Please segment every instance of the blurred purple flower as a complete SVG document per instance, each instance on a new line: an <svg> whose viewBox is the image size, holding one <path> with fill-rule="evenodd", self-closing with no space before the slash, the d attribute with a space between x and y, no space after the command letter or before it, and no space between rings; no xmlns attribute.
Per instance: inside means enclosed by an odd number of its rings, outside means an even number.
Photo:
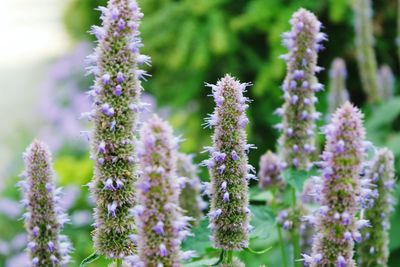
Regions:
<svg viewBox="0 0 400 267"><path fill-rule="evenodd" d="M71 216L72 225L79 227L82 226L90 224L93 220L92 215L89 211L81 210L74 212Z"/></svg>
<svg viewBox="0 0 400 267"><path fill-rule="evenodd" d="M22 211L21 206L18 202L10 199L4 198L0 198L0 213L1 213L7 216L11 219L15 219L20 215Z"/></svg>
<svg viewBox="0 0 400 267"><path fill-rule="evenodd" d="M65 210L67 210L71 208L72 207L79 196L81 192L79 188L75 185L70 185L63 189L63 192L61 197L60 206Z"/></svg>
<svg viewBox="0 0 400 267"><path fill-rule="evenodd" d="M9 259L6 263L6 266L4 267L28 267L30 262L28 256L26 252L25 252L18 254Z"/></svg>
<svg viewBox="0 0 400 267"><path fill-rule="evenodd" d="M26 247L27 241L27 234L25 233L21 233L17 235L9 242L10 248L14 251L20 251L21 249Z"/></svg>
<svg viewBox="0 0 400 267"><path fill-rule="evenodd" d="M10 251L10 246L9 248L8 242L1 240L0 241L0 255L8 255Z"/></svg>
<svg viewBox="0 0 400 267"><path fill-rule="evenodd" d="M76 66L85 66L84 62L86 55L90 52L91 48L88 43L83 42L78 44L72 52L64 56L52 65L45 80L39 89L41 97L38 104L39 111L45 124L39 135L48 142L52 149L59 149L65 141L80 142L79 133L83 126L84 122L79 120L79 115L83 112L90 109L91 104L89 97L83 93L88 85L87 78L83 75L85 71L84 67L80 68Z"/></svg>

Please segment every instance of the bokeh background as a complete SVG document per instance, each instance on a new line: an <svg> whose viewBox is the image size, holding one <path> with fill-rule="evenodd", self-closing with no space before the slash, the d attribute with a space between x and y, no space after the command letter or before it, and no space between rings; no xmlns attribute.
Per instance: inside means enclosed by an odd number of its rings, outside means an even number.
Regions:
<svg viewBox="0 0 400 267"><path fill-rule="evenodd" d="M356 66L352 9L348 0L138 0L145 15L141 29L144 43L143 53L152 56L153 66L147 70L153 75L144 85L146 93L143 98L152 105L143 118L155 111L168 119L184 140L180 146L183 151L196 154L196 162L200 162L205 155L199 153L203 146L210 144L210 130L202 128L203 118L212 111L213 104L204 82L213 83L226 72L237 76L241 81L254 83L248 93L253 100L248 114L251 122L248 132L250 141L259 148L250 154L250 162L256 167L260 156L268 149L275 149L277 133L272 126L280 121L272 112L282 103L280 85L285 74L285 64L278 56L286 51L281 44L281 33L289 29L289 17L301 6L316 13L324 25L330 41L325 43L326 48L320 55L319 64L327 69L335 57L345 58L348 69L348 86L352 101L366 112L366 124L369 139L379 146L388 146L400 158L400 99L396 98L387 103L372 107L367 105ZM15 185L22 170L22 151L34 137L39 137L49 144L53 150L55 168L58 175L57 183L65 188L64 204L73 222L66 227L66 233L72 239L75 249L71 266L78 266L80 261L92 252L90 231L92 222L91 207L86 184L91 180L92 164L88 155L88 145L81 133L91 127L79 119L79 113L89 110L90 104L84 92L90 87L93 77L85 75L85 58L93 48L93 40L88 33L91 25L99 23L96 7L105 4L105 0L0 0L0 200L0 266L15 267L28 267L24 250L26 242L21 215L23 211L18 202L20 197ZM396 41L397 0L375 0L374 5L374 30L378 63L390 65L397 76L399 69ZM398 206L392 218L390 267L400 266L400 212ZM279 266L279 253L274 249L265 256L240 255L249 267L267 263L271 266ZM261 237L258 242L263 247L274 244L276 236L270 222L259 221ZM327 112L326 91L318 94L318 111ZM322 83L328 84L328 70L318 75ZM208 180L207 172L203 169L200 174L203 180ZM204 234L200 238L204 247L208 237Z"/></svg>

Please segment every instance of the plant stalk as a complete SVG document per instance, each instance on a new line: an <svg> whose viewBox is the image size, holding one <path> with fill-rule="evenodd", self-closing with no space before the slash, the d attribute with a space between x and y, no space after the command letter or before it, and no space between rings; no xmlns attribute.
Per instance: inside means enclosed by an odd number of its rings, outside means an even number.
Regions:
<svg viewBox="0 0 400 267"><path fill-rule="evenodd" d="M300 241L299 232L297 228L295 228L292 230L292 234L293 252L293 266L296 267L301 267L301 263L302 262L298 261L301 257ZM292 201L293 209L295 209L297 205L296 190L295 188L292 188Z"/></svg>

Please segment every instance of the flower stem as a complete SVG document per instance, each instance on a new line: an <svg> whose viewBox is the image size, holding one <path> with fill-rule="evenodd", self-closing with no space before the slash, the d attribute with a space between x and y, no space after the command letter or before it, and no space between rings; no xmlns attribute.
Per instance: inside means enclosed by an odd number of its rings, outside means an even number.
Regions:
<svg viewBox="0 0 400 267"><path fill-rule="evenodd" d="M301 262L297 260L301 258L300 244L300 240L299 233L297 228L295 228L292 230L292 234L293 252L293 266L296 267L301 267ZM294 209L295 209L297 205L296 190L293 186L292 191L292 204Z"/></svg>
<svg viewBox="0 0 400 267"><path fill-rule="evenodd" d="M116 267L122 267L122 259L116 259Z"/></svg>
<svg viewBox="0 0 400 267"><path fill-rule="evenodd" d="M287 262L287 258L284 241L283 239L281 227L278 223L277 226L276 224L277 228L280 249L282 261L283 263L283 267L288 267ZM276 188L273 188L272 194L273 192L273 197L271 202L271 206L274 212L277 214L278 212L277 196L279 192L280 191Z"/></svg>
<svg viewBox="0 0 400 267"><path fill-rule="evenodd" d="M277 225L278 236L279 238L280 248L281 254L283 265L283 267L288 267L286 259L287 259L285 248L285 246L282 234L281 226L279 225Z"/></svg>
<svg viewBox="0 0 400 267"><path fill-rule="evenodd" d="M230 266L233 262L233 251L229 250L227 252L227 264Z"/></svg>

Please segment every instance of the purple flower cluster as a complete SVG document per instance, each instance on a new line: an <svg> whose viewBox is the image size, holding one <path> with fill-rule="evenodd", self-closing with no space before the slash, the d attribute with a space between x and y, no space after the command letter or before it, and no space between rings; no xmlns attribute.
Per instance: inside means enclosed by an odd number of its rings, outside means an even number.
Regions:
<svg viewBox="0 0 400 267"><path fill-rule="evenodd" d="M185 183L185 179L178 179L176 172L177 148L177 141L174 137L170 125L156 116L148 121L142 128L140 138L140 148L139 153L141 172L140 178L137 185L138 195L138 204L132 211L136 219L136 223L138 230L138 235L132 235L131 238L137 243L138 249L138 260L133 266L166 266L177 267L182 265L180 263L183 256L189 254L180 252L180 245L183 239L190 234L189 227L189 222L192 218L182 215L182 211L179 205L179 197L180 191Z"/></svg>
<svg viewBox="0 0 400 267"><path fill-rule="evenodd" d="M144 104L139 102L140 93L142 89L140 79L144 79L147 75L145 71L139 69L139 65L150 64L150 57L139 54L139 49L143 46L138 29L143 14L135 0L110 0L107 7L100 7L102 23L102 27L94 26L92 32L98 40L98 44L93 55L89 56L89 60L95 64L87 69L95 75L95 84L88 94L94 98L94 109L88 117L94 120L95 127L92 136L92 157L95 161L95 168L94 179L90 186L92 194L96 202L95 217L94 246L97 252L109 258L122 258L133 253L135 245L130 237L134 232L134 218L128 214L135 204L135 194L134 185L137 179L136 160L134 145L137 113L143 109Z"/></svg>
<svg viewBox="0 0 400 267"><path fill-rule="evenodd" d="M60 189L57 189L54 184L54 173L51 164L51 155L46 145L39 141L35 140L27 149L24 156L26 170L23 175L23 180L19 183L25 197L22 202L26 207L27 211L24 215L25 221L25 226L28 233L28 241L27 248L29 253L31 266L66 266L70 260L69 252L71 248L69 240L64 236L60 234L63 224L67 221L67 217L60 205Z"/></svg>
<svg viewBox="0 0 400 267"><path fill-rule="evenodd" d="M90 109L91 102L83 92L86 88L86 83L87 77L84 76L84 68L78 67L84 65L86 54L90 53L91 47L87 42L82 42L77 44L74 50L56 61L51 67L44 81L39 88L40 92L40 97L38 107L41 117L45 125L40 129L39 135L42 140L46 140L46 142L53 151L62 148L66 143L80 146L77 148L87 148L82 146L83 140L76 138L84 123L78 120L80 113Z"/></svg>
<svg viewBox="0 0 400 267"><path fill-rule="evenodd" d="M319 114L315 110L315 104L317 101L315 94L323 89L323 85L318 82L315 74L321 71L321 67L317 66L317 54L323 47L320 43L326 39L326 35L320 32L321 24L314 14L304 9L299 9L293 16L290 22L292 26L291 31L283 34L283 44L288 48L289 53L281 57L287 62L287 74L282 86L285 102L283 106L276 111L276 114L283 117L283 122L276 127L283 132L280 139L281 150L280 153L289 168L305 169L309 168L311 156L315 151L314 142L315 120L319 118Z"/></svg>
<svg viewBox="0 0 400 267"><path fill-rule="evenodd" d="M369 221L371 227L364 228L361 232L363 241L358 247L359 266L363 267L372 266L386 267L388 262L389 254L389 239L388 232L390 228L390 214L393 210L394 201L393 194L393 190L395 186L394 173L394 158L393 153L389 150L385 148L378 150L367 172L368 178L374 186L373 187L373 203L364 210L364 218Z"/></svg>
<svg viewBox="0 0 400 267"><path fill-rule="evenodd" d="M207 207L207 203L203 200L200 193L201 191L201 185L200 180L198 176L198 171L197 167L193 162L192 156L183 153L179 153L177 157L177 173L180 179L185 179L185 182L181 191L180 196L180 206L186 216L193 218L192 224L197 225L203 215L203 210Z"/></svg>
<svg viewBox="0 0 400 267"><path fill-rule="evenodd" d="M336 110L338 108L342 105L349 100L349 94L346 88L347 71L345 61L340 58L336 58L332 63L330 71L330 86L328 94L328 98L329 114L333 114Z"/></svg>
<svg viewBox="0 0 400 267"><path fill-rule="evenodd" d="M259 186L262 190L270 186L276 186L280 187L283 183L282 178L282 172L285 168L285 164L280 160L279 156L268 150L261 158L259 163L260 169L258 174L259 182Z"/></svg>
<svg viewBox="0 0 400 267"><path fill-rule="evenodd" d="M216 248L221 248L227 250L239 250L248 246L249 233L250 229L249 221L250 215L248 196L248 183L249 179L254 178L254 168L248 164L247 154L252 145L247 144L247 140L245 130L248 120L245 112L248 106L249 99L242 94L246 91L247 83L241 83L228 74L215 85L210 85L216 105L214 112L207 121L208 125L214 127L213 146L206 148L211 157L202 163L209 168L211 179L211 209L208 215L210 220L210 226L213 234L212 239Z"/></svg>
<svg viewBox="0 0 400 267"><path fill-rule="evenodd" d="M316 234L313 241L312 256L304 255L304 260L307 265L314 266L326 266L349 267L356 266L353 259L354 247L354 241L361 242L362 237L360 232L362 228L368 226L368 221L356 219L356 214L360 211L363 192L362 182L359 175L360 173L365 152L364 147L364 131L361 112L347 101L333 116L330 124L325 128L326 140L325 150L322 155L322 161L321 165L322 169L321 186L318 193L315 194L319 196L320 207L316 212L315 216L309 215L307 220L314 223L316 230Z"/></svg>
<svg viewBox="0 0 400 267"><path fill-rule="evenodd" d="M395 78L393 74L392 70L389 65L384 65L379 68L378 75L379 92L382 99L382 100L387 101L391 100L393 98L395 87Z"/></svg>

